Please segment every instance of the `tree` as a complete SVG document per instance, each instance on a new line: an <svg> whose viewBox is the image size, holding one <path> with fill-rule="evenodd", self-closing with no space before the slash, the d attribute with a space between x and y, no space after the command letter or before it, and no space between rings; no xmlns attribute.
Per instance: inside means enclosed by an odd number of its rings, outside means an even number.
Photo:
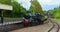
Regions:
<svg viewBox="0 0 60 32"><path fill-rule="evenodd" d="M11 5L12 1L11 3L11 0L0 0L0 3L5 4Z"/></svg>
<svg viewBox="0 0 60 32"><path fill-rule="evenodd" d="M26 13L26 9L21 6L22 5L15 1L12 3L13 7L13 13L16 13L14 15L16 16L17 14L17 17L21 17L22 16Z"/></svg>
<svg viewBox="0 0 60 32"><path fill-rule="evenodd" d="M13 10L11 11L4 11L4 17L21 17L26 13L26 9L22 6L20 5L22 4L20 4L15 0L10 1L12 0L0 0L0 3L4 4L11 5L13 6ZM1 14L1 13L0 12L0 14Z"/></svg>
<svg viewBox="0 0 60 32"><path fill-rule="evenodd" d="M34 13L34 9L32 5L31 5L29 10L31 14L33 11Z"/></svg>
<svg viewBox="0 0 60 32"><path fill-rule="evenodd" d="M43 13L42 8L38 1L36 0L31 0L31 4L30 11L39 12L39 13Z"/></svg>
<svg viewBox="0 0 60 32"><path fill-rule="evenodd" d="M53 18L60 18L60 8L58 7L56 8L55 8L52 10L48 10L52 15Z"/></svg>
<svg viewBox="0 0 60 32"><path fill-rule="evenodd" d="M54 8L55 13L54 16L56 18L60 18L60 8Z"/></svg>

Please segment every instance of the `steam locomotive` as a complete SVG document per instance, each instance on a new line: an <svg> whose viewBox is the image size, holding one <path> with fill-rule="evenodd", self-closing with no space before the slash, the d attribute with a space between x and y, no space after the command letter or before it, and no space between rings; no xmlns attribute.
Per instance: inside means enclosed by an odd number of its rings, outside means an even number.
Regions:
<svg viewBox="0 0 60 32"><path fill-rule="evenodd" d="M39 13L34 13L36 14L24 14L23 18L24 16L24 21L23 19L22 24L25 26L32 25L36 25L43 24L45 20L46 22L47 18L46 19L44 15Z"/></svg>

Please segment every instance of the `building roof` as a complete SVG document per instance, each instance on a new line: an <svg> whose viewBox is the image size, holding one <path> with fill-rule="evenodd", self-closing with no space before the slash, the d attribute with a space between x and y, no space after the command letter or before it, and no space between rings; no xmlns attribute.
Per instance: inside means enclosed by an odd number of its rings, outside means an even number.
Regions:
<svg viewBox="0 0 60 32"><path fill-rule="evenodd" d="M13 7L10 5L0 4L0 9L7 10L13 10Z"/></svg>

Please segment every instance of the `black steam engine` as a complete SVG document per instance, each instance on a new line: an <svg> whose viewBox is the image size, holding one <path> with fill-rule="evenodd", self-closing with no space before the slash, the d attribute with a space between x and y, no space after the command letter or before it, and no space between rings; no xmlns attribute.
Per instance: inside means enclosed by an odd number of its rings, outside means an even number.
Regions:
<svg viewBox="0 0 60 32"><path fill-rule="evenodd" d="M47 18L46 19L44 15L39 13L35 13L34 15L32 14L26 14L22 17L24 17L24 21L23 19L22 24L25 26L32 25L36 25L43 24L45 20L46 22Z"/></svg>

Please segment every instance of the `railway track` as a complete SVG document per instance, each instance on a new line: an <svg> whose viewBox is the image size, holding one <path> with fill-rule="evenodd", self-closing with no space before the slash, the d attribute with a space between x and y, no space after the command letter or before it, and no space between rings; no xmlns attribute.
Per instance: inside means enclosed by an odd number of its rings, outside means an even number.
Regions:
<svg viewBox="0 0 60 32"><path fill-rule="evenodd" d="M52 21L52 20L48 19L50 23L51 22L53 26L46 32L53 32L51 31L59 32L60 27L58 23ZM44 24L48 23L49 22L45 22ZM56 26L56 30L55 28ZM54 29L55 29L55 30L54 31Z"/></svg>
<svg viewBox="0 0 60 32"><path fill-rule="evenodd" d="M53 26L47 31L50 32L54 32L52 31L56 32L59 32L60 27L58 23L54 22L50 19L49 20L52 24ZM55 30L55 28L56 28L56 29Z"/></svg>

